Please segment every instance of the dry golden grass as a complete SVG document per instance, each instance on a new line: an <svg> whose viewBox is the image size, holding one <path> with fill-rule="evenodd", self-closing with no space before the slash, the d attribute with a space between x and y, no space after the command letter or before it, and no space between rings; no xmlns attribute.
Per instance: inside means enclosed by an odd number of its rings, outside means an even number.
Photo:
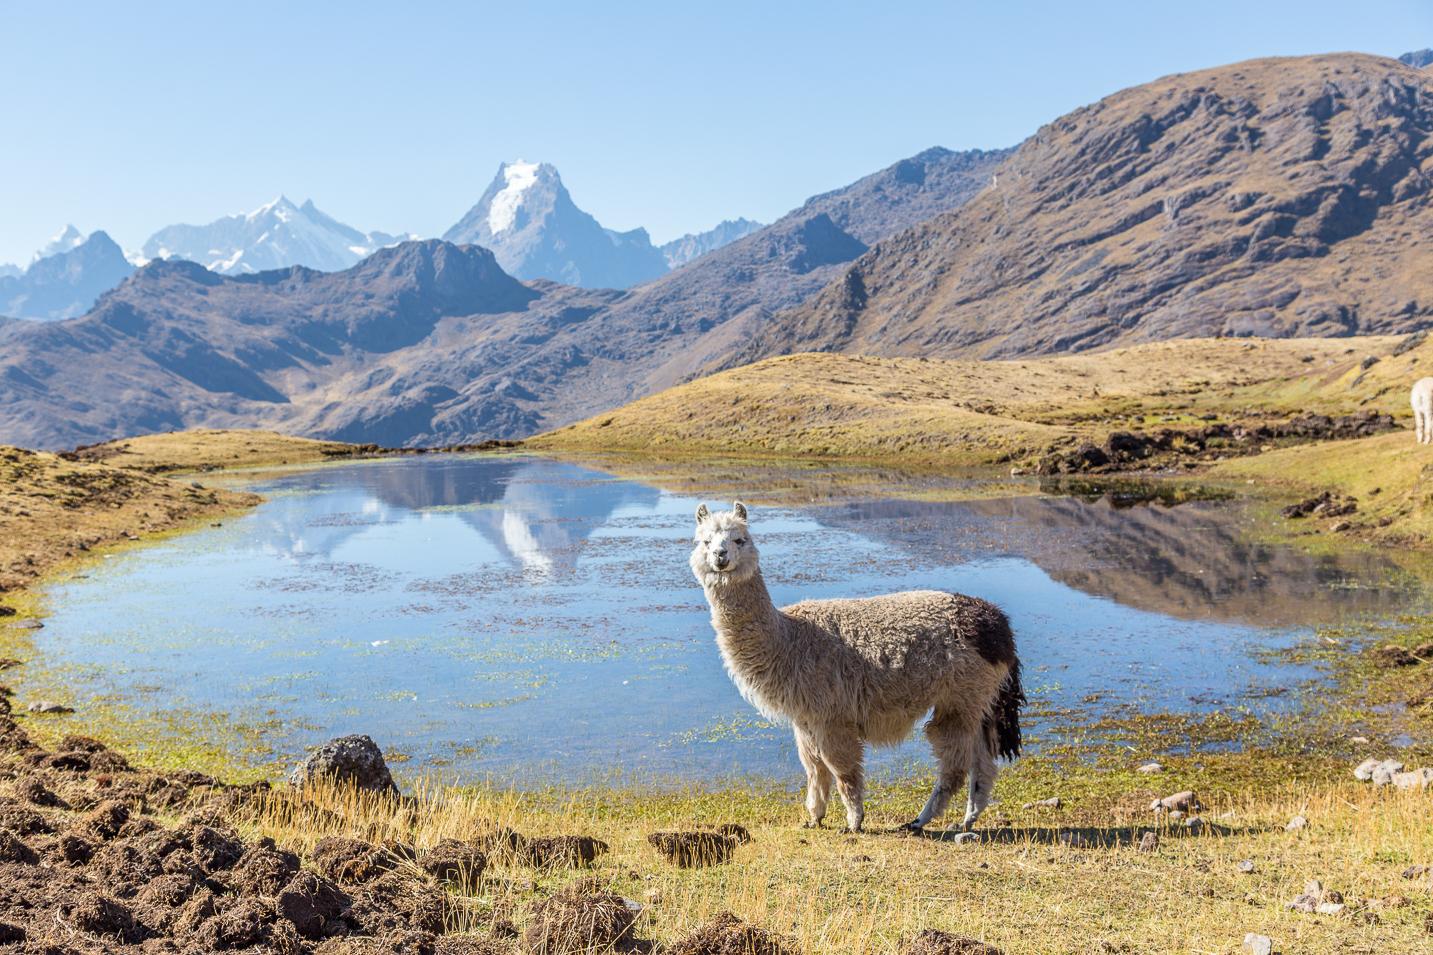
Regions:
<svg viewBox="0 0 1433 955"><path fill-rule="evenodd" d="M390 800L357 796L350 790L319 793L314 800L334 815L316 817L282 797L263 810L252 827L303 853L325 835L391 838L425 848L445 838L472 839L500 824L530 835L587 834L612 846L588 871L538 871L509 859L498 861L467 901L454 929L476 928L497 915L522 924L531 903L576 877L587 876L646 906L638 922L640 935L669 943L723 909L792 938L808 953L897 953L901 940L929 927L986 940L1011 955L1104 952L1236 952L1248 930L1273 937L1279 951L1304 953L1413 952L1427 945L1433 881L1401 878L1411 864L1433 861L1433 826L1427 825L1431 794L1379 790L1352 783L1296 786L1215 801L1205 814L1210 829L1194 836L1160 826L1135 797L1082 810L991 811L1016 817L1008 828L987 829L976 846L879 832L857 836L796 828L797 795L733 791L668 795L597 791L523 793L501 788L422 791L418 812ZM651 831L737 821L751 829L753 840L724 865L701 869L674 869L645 840ZM1312 877L1344 895L1349 908L1338 916L1295 913L1285 907ZM883 798L871 822L878 829L903 820L922 795L909 788ZM1135 843L1150 828L1163 833L1158 852L1140 852ZM1060 833L1078 832L1091 843L1082 848L1061 844ZM1308 817L1308 828L1290 833L1283 827L1295 813ZM1013 805L1021 787L1001 784L997 795ZM1237 869L1243 858L1255 862L1252 875Z"/></svg>
<svg viewBox="0 0 1433 955"><path fill-rule="evenodd" d="M1220 462L1210 472L1214 477L1253 480L1265 485L1307 494L1327 490L1357 498L1359 511L1349 516L1319 520L1311 518L1296 527L1312 531L1325 531L1334 524L1351 524L1347 532L1353 537L1388 542L1426 543L1433 540L1433 447L1416 445L1412 432L1399 432L1351 441L1331 442L1280 449L1253 457Z"/></svg>
<svg viewBox="0 0 1433 955"><path fill-rule="evenodd" d="M1338 339L1211 339L1175 341L1054 358L1002 361L931 360L812 354L777 357L681 385L588 420L529 439L527 447L556 450L625 450L671 455L704 454L849 457L917 464L983 464L1035 455L1060 438L1101 436L1111 430L1200 424L1206 414L1223 421L1262 416L1288 417L1308 410L1338 414L1373 409L1407 416L1406 386L1433 363L1433 341L1394 357L1401 340L1392 336ZM1369 355L1380 360L1366 370L1361 366Z"/></svg>
<svg viewBox="0 0 1433 955"><path fill-rule="evenodd" d="M101 464L66 460L56 455L0 446L0 592L20 587L55 569L61 563L100 547L137 540L141 535L170 530L194 521L207 519L258 503L257 495L214 489Z"/></svg>
<svg viewBox="0 0 1433 955"><path fill-rule="evenodd" d="M100 461L113 466L155 473L313 463L351 455L357 450L355 445L291 436L264 430L222 429L196 429L121 439L88 447L77 453L83 460Z"/></svg>

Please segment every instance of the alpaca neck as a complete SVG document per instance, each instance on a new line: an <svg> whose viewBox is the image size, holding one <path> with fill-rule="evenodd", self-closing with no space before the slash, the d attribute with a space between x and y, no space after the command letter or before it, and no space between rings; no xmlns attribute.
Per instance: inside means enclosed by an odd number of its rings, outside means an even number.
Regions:
<svg viewBox="0 0 1433 955"><path fill-rule="evenodd" d="M783 627L785 619L773 604L759 570L750 577L738 582L728 582L704 588L712 609L712 621L725 664L744 695L768 716L781 715L787 708L780 703L788 686L791 666L784 652Z"/></svg>

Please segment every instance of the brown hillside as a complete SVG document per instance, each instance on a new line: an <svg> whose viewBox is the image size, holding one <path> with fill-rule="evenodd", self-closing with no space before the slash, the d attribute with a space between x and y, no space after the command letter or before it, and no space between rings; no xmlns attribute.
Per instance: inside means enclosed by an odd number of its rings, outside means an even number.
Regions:
<svg viewBox="0 0 1433 955"><path fill-rule="evenodd" d="M868 354L1003 357L1197 336L1330 336L1408 331L1428 325L1433 314L1433 222L1429 199L1433 152L1433 76L1393 60L1358 53L1259 60L1161 79L1111 96L1047 125L1019 148L977 200L877 244L811 303L773 318L724 367L782 352L833 350Z"/></svg>

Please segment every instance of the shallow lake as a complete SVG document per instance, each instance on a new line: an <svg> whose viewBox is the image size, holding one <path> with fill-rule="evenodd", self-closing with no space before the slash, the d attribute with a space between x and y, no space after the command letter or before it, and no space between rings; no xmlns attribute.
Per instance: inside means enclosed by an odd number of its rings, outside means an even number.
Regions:
<svg viewBox="0 0 1433 955"><path fill-rule="evenodd" d="M52 614L33 638L48 670L61 673L78 706L98 696L149 714L178 709L219 715L219 723L195 722L195 735L251 726L282 761L334 735L363 731L402 759L400 773L471 779L680 781L747 775L800 775L787 730L763 723L731 686L717 655L702 592L686 566L697 496L567 463L537 457L429 456L250 474L236 480L268 497L260 507L227 523L122 553L47 591ZM1115 710L1270 714L1289 704L1281 692L1316 675L1303 668L1269 661L1267 650L1288 645L1319 624L1393 612L1415 597L1375 555L1320 558L1248 541L1249 509L1238 502L1134 503L1107 496L1037 495L941 502L939 481L910 500L831 494L832 477L808 469L783 483L782 501L818 498L822 504L762 504L761 486L752 490L752 531L776 602L917 588L953 589L997 601L1014 622L1031 698L1034 747L1068 722ZM876 755L876 771L893 772L927 758L923 739Z"/></svg>

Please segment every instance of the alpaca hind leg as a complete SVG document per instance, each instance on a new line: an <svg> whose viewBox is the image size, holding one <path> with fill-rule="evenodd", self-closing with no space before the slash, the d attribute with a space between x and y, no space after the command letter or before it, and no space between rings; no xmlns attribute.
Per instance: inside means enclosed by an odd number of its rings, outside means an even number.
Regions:
<svg viewBox="0 0 1433 955"><path fill-rule="evenodd" d="M807 795L805 804L808 816L807 827L820 828L825 815L833 779L832 773L822 759L813 739L797 728L795 735L798 754L807 776Z"/></svg>
<svg viewBox="0 0 1433 955"><path fill-rule="evenodd" d="M834 777L836 786L846 807L847 829L853 832L861 832L864 819L863 799L864 795L863 744L854 731L839 730L822 734L818 741L818 746L822 759Z"/></svg>
<svg viewBox="0 0 1433 955"><path fill-rule="evenodd" d="M904 827L913 830L923 829L943 813L972 765L971 736L960 720L938 713L927 724L925 730L938 764L936 779L931 795L919 816Z"/></svg>
<svg viewBox="0 0 1433 955"><path fill-rule="evenodd" d="M982 733L971 736L974 757L969 772L967 784L967 810L961 826L968 831L972 828L975 822L991 801L995 779L998 772L994 756Z"/></svg>

